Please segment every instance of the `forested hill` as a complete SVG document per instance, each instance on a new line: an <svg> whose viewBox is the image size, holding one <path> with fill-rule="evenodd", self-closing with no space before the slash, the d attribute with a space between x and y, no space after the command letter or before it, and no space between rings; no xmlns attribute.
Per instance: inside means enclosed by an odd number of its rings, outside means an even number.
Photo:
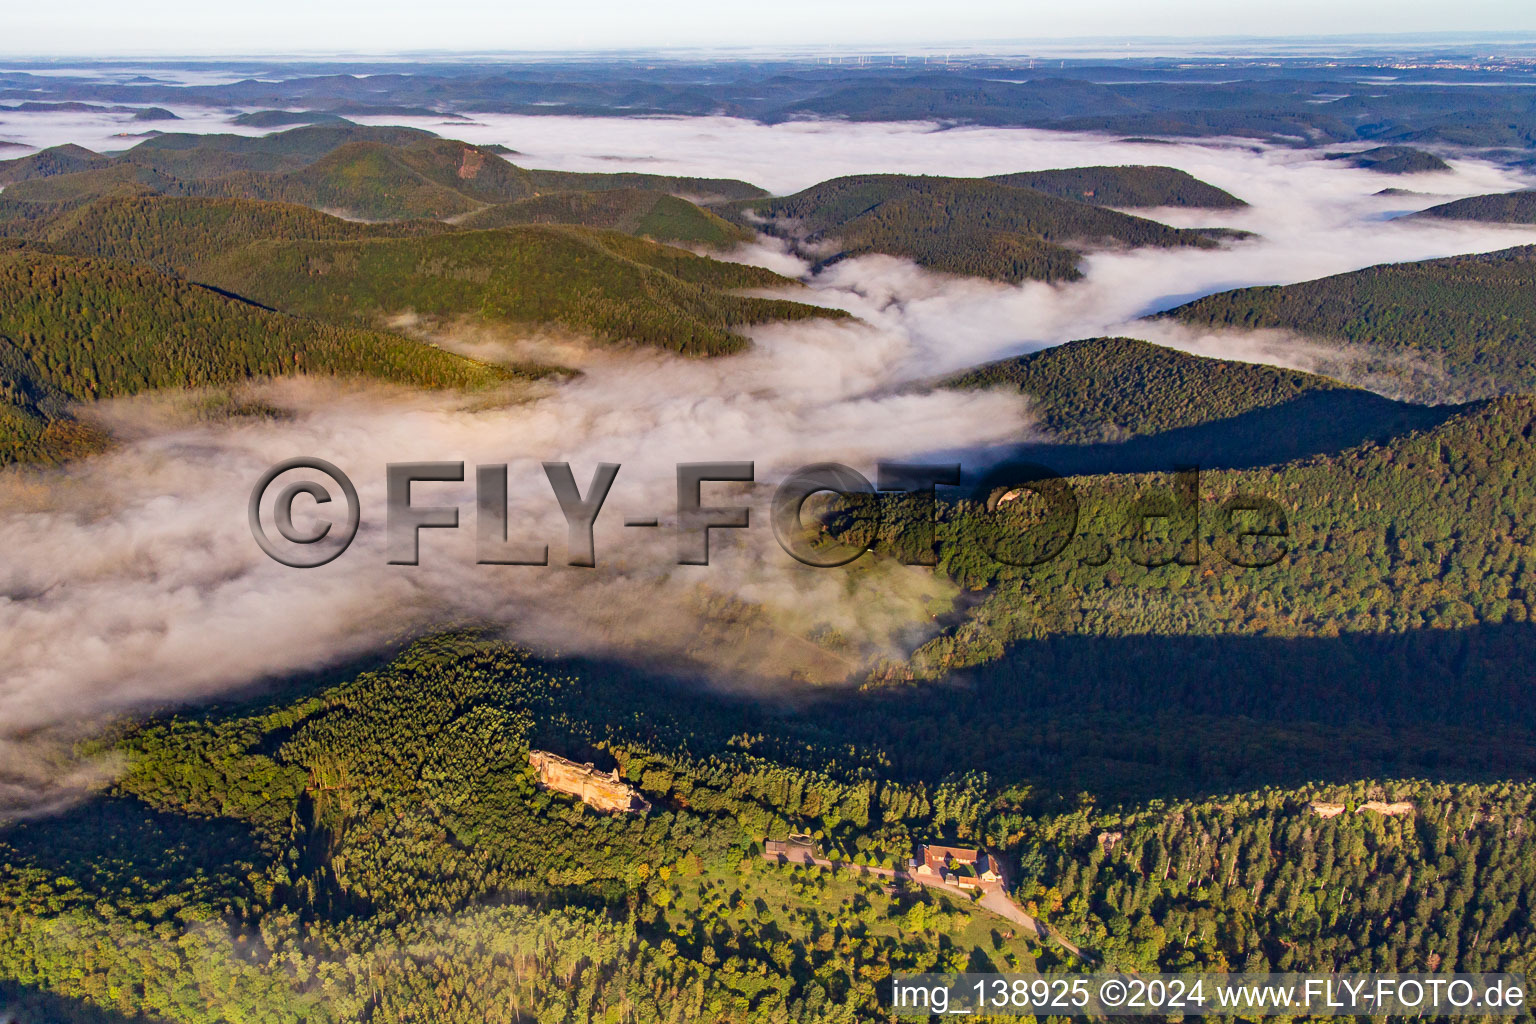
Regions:
<svg viewBox="0 0 1536 1024"><path fill-rule="evenodd" d="M742 200L763 197L768 194L764 189L738 179L722 179L629 172L583 172L530 169L528 173L535 188L541 191L599 191L615 189L640 189L664 192L708 203Z"/></svg>
<svg viewBox="0 0 1536 1024"><path fill-rule="evenodd" d="M753 233L677 196L649 189L620 188L597 191L566 191L545 193L485 208L455 220L456 225L468 228L489 228L533 223L570 224L611 229L672 244L703 245L718 248L753 240Z"/></svg>
<svg viewBox="0 0 1536 1024"><path fill-rule="evenodd" d="M1332 154L1327 159L1347 161L1354 166L1385 174L1404 174L1449 171L1451 166L1433 153L1405 146L1384 146L1357 152Z"/></svg>
<svg viewBox="0 0 1536 1024"><path fill-rule="evenodd" d="M746 221L797 240L818 254L834 249L822 262L878 252L903 257L933 270L1011 282L1027 280L1074 280L1080 276L1077 266L1081 248L1098 244L1170 247L1213 247L1218 244L1208 235L1038 192L985 180L885 174L836 178L787 197L736 204L733 211Z"/></svg>
<svg viewBox="0 0 1536 1024"><path fill-rule="evenodd" d="M734 350L742 343L729 329L777 317L838 316L842 313L792 302L745 298L728 293L735 289L789 286L792 281L757 267L714 260L618 232L531 225L476 231L428 220L368 224L342 220L299 205L244 200L125 196L108 197L55 219L42 234L49 247L77 254L135 260L289 311L378 326L383 317L406 311L441 318L480 316L511 324L556 324L610 341L635 341L692 353ZM692 221L689 205L664 194L617 192L583 194L618 198L597 208L616 217L633 216L632 228L651 219L734 232L726 221ZM388 246L338 249L301 243L391 242ZM311 274L310 258L322 259L327 273ZM355 254L373 254L357 264Z"/></svg>
<svg viewBox="0 0 1536 1024"><path fill-rule="evenodd" d="M350 123L340 115L326 112L298 111L272 109L246 112L233 118L231 123L243 126L275 128L282 128L300 125Z"/></svg>
<svg viewBox="0 0 1536 1024"><path fill-rule="evenodd" d="M165 197L110 197L57 218L44 233L49 246L76 254L138 260L285 311L374 327L397 312L448 319L477 316L509 324L554 324L607 341L633 341L690 353L732 352L744 342L730 330L767 319L844 315L838 310L730 294L734 290L789 286L794 282L756 266L719 261L606 230L526 225L489 230L467 230L430 220L361 225L299 205L243 200L187 200ZM649 218L688 227L692 206L656 193L642 193L638 201L623 191L586 195L610 195L620 201L599 207L615 215L649 208L629 226L643 226ZM714 217L723 231L735 229Z"/></svg>
<svg viewBox="0 0 1536 1024"><path fill-rule="evenodd" d="M462 216L491 206L555 191L599 192L620 189L643 189L715 202L765 196L763 190L741 181L631 173L611 174L529 170L506 161L503 147L474 145L441 138L419 129L362 126L345 122L310 125L256 138L231 135L161 135L116 156L103 156L71 145L0 163L0 183L8 186L5 199L19 203L80 203L126 188L176 196L241 198L295 203L367 220L442 219ZM665 228L666 217L652 222Z"/></svg>
<svg viewBox="0 0 1536 1024"><path fill-rule="evenodd" d="M433 170L444 151L460 159L456 164L450 158L441 166L466 172L461 180L468 188L485 187L488 182L478 182L472 166L478 156L505 157L509 151L499 145L477 146L444 138L422 129L393 126L367 126L341 120L304 126L260 136L221 134L166 133L144 140L124 153L100 155L77 145L65 145L0 162L0 184L10 185L33 179L127 165L186 181L217 179L238 173L272 173L297 171L344 147L361 144L385 148ZM528 191L584 191L617 188L646 188L723 199L744 199L765 196L764 190L737 180L634 173L567 172L524 168L508 164ZM439 150L444 144L455 149Z"/></svg>
<svg viewBox="0 0 1536 1024"><path fill-rule="evenodd" d="M1014 387L1027 396L1040 424L1055 440L1079 443L1112 441L1230 419L1255 410L1282 405L1309 391L1343 389L1345 385L1316 375L1258 364L1205 358L1143 341L1126 338L1095 338L1075 341L978 367L948 379L946 386L968 389Z"/></svg>
<svg viewBox="0 0 1536 1024"><path fill-rule="evenodd" d="M1536 224L1536 190L1524 190L1514 192L1471 197L1431 207L1414 215L1420 217L1518 224Z"/></svg>
<svg viewBox="0 0 1536 1024"><path fill-rule="evenodd" d="M1165 542L1139 537L1133 509L1141 499L1169 502L1175 484L1166 473L1074 478L1079 509L1072 540L1061 556L1033 568L1011 568L990 559L979 506L960 504L940 549L944 571L964 586L988 588L989 596L953 635L935 642L917 660L934 672L999 658L1014 642L1076 636L1156 636L1175 646L1199 637L1352 638L1340 648L1422 648L1420 658L1467 657L1467 644L1521 642L1536 614L1536 578L1527 553L1536 542L1536 510L1525 497L1536 484L1536 460L1528 440L1536 426L1536 399L1512 397L1471 405L1422 430L1278 466L1202 473L1198 503ZM1421 681L1327 674L1266 697L1275 710L1311 703L1313 687L1368 690L1373 716L1411 721L1432 706L1444 719L1484 719L1494 712L1536 727L1536 709L1512 668L1491 654L1425 667ZM1094 686L1115 691L1117 702L1174 699L1166 689L1137 697L1134 679L1085 684L1094 672L1066 672L1082 700ZM1232 498L1263 499L1270 511L1229 517L1221 506ZM1284 516L1284 542L1234 535L1236 529L1279 528ZM1461 630L1441 655L1427 655L1429 633ZM1281 556L1267 569L1242 568L1262 554ZM1207 707L1226 706L1223 700L1206 695Z"/></svg>
<svg viewBox="0 0 1536 1024"><path fill-rule="evenodd" d="M1247 206L1244 201L1179 169L1164 166L1125 165L1070 168L1023 172L992 176L987 180L1010 186L1029 188L1062 198L1106 207L1145 208L1170 206L1218 209L1232 209Z"/></svg>
<svg viewBox="0 0 1536 1024"><path fill-rule="evenodd" d="M73 143L44 149L26 156L0 161L0 184L7 185L30 179L99 169L110 165L112 160Z"/></svg>
<svg viewBox="0 0 1536 1024"><path fill-rule="evenodd" d="M306 373L365 376L429 387L476 387L512 378L512 371L472 361L404 338L283 315L140 266L12 249L0 253L0 463L62 458L96 442L68 418L68 404L162 388L232 384L252 377Z"/></svg>
<svg viewBox="0 0 1536 1024"><path fill-rule="evenodd" d="M365 225L297 205L237 199L189 198L127 193L107 196L82 205L12 203L0 196L0 214L30 205L45 206L47 215L12 222L26 241L7 243L5 271L30 281L0 327L5 384L0 462L63 459L101 444L68 416L67 405L152 388L224 384L254 376L298 372L361 373L421 384L464 385L505 375L403 337L376 333L392 314L410 312L440 323L474 316L513 326L556 326L606 342L650 344L693 355L737 351L747 344L739 328L765 320L847 316L840 310L733 294L738 289L788 286L790 281L761 268L723 262L620 233L562 226L525 226L473 231L428 219ZM618 203L597 207L639 229L712 232L723 241L738 229L666 194L615 192ZM283 314L320 317L328 325ZM77 298L84 315L70 312Z"/></svg>
<svg viewBox="0 0 1536 1024"><path fill-rule="evenodd" d="M345 220L299 205L248 200L178 198L150 195L109 196L55 218L37 233L49 247L77 254L135 261L196 278L196 267L223 253L256 240L321 241L413 236L452 232L450 225L428 220L373 224Z"/></svg>
<svg viewBox="0 0 1536 1024"><path fill-rule="evenodd" d="M1499 963L1529 962L1534 949L1525 924L1523 897L1536 882L1529 823L1536 810L1536 793L1529 784L1451 785L1361 782L1349 787L1319 787L1303 792L1266 792L1173 804L1130 813L1083 813L1031 824L1021 857L1039 872L1031 882L1035 905L1059 906L1058 926L1123 968L1152 971L1170 968L1242 971L1332 971L1345 964L1356 970L1416 971L1488 969ZM1206 896L1219 891L1215 906Z"/></svg>
<svg viewBox="0 0 1536 1024"><path fill-rule="evenodd" d="M299 170L280 172L242 172L183 186L183 194L212 195L289 202L344 213L350 217L377 220L395 220L424 217L438 219L465 214L490 204L530 194L534 190L525 172L489 151L445 140L429 140L406 148L375 142L352 142L339 147Z"/></svg>
<svg viewBox="0 0 1536 1024"><path fill-rule="evenodd" d="M1530 298L1536 291L1536 246L1523 246L1491 253L1379 266L1293 285L1245 288L1201 298L1161 315L1204 327L1290 330L1322 342L1358 346L1340 359L1347 369L1376 376L1383 387L1420 400L1449 401L1536 390L1536 309Z"/></svg>
<svg viewBox="0 0 1536 1024"><path fill-rule="evenodd" d="M257 137L228 134L169 133L149 138L123 153L109 156L94 153L79 146L67 145L44 150L29 156L0 162L0 181L9 186L24 181L115 166L130 165L185 180L214 178L242 171L280 171L301 168L343 145L362 141L405 147L432 141L437 136L423 130L400 127L373 127L347 123L307 126Z"/></svg>
<svg viewBox="0 0 1536 1024"><path fill-rule="evenodd" d="M721 246L751 239L752 234L667 193L618 189L603 192L555 193L486 208L452 223L424 219L378 223L350 221L295 204L233 199L209 199L127 194L108 196L51 219L32 233L53 247L83 254L137 260L185 274L213 256L257 239L320 241L414 236L538 223L573 224L615 230L660 241Z"/></svg>
<svg viewBox="0 0 1536 1024"><path fill-rule="evenodd" d="M635 342L695 356L736 352L749 344L739 328L762 321L847 316L846 312L784 300L747 297L732 293L738 289L784 286L792 282L762 268L714 260L614 232L556 225L532 225L502 229L356 241L261 241L198 265L199 279L248 298L292 312L364 325L404 312L447 320L470 317L507 325L552 324L608 342Z"/></svg>

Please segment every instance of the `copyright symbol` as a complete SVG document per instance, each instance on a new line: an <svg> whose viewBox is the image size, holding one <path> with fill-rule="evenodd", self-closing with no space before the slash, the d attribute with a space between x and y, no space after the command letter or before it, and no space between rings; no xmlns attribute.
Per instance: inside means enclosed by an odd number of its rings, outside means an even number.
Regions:
<svg viewBox="0 0 1536 1024"><path fill-rule="evenodd" d="M1121 1005L1127 997L1127 987L1125 983L1117 979L1108 979L1101 987L1099 995L1100 1003L1106 1007L1115 1007Z"/></svg>
<svg viewBox="0 0 1536 1024"><path fill-rule="evenodd" d="M333 464L317 458L300 457L283 461L272 467L257 481L249 499L248 516L253 536L260 547L270 558L286 566L297 568L315 568L331 562L349 547L355 537L360 522L360 503L355 487L349 478ZM261 505L267 491L279 476L297 469L309 469L325 475L340 487L347 504L347 520L341 531L325 549L307 558L303 558L279 545L267 532L261 521ZM317 504L330 503L332 494L323 484L306 480L289 484L278 493L273 510L274 525L284 541L301 548L317 544L329 536L334 523L322 522L310 533L301 532L293 523L293 504L299 494L307 495Z"/></svg>

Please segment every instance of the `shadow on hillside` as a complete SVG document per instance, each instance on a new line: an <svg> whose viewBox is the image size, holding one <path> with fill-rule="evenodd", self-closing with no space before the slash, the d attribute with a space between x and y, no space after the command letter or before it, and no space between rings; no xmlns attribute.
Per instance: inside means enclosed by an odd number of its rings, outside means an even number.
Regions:
<svg viewBox="0 0 1536 1024"><path fill-rule="evenodd" d="M59 996L31 987L0 981L0 1021L17 1024L161 1024L166 1018L139 1015L127 1016L112 1010L98 1007L83 1000Z"/></svg>
<svg viewBox="0 0 1536 1024"><path fill-rule="evenodd" d="M877 753L882 777L933 783L963 771L986 771L997 785L1026 784L1048 806L1086 790L1106 800L1196 797L1229 791L1373 777L1419 777L1452 782L1536 777L1536 693L1527 668L1536 658L1536 626L1521 625L1321 638L1237 637L1060 637L1014 644L1001 660L944 680L832 693L810 701L729 698L616 663L584 664L570 710L593 723L628 721L650 743L702 753L740 744L731 737L756 736L762 753L810 768L854 764Z"/></svg>
<svg viewBox="0 0 1536 1024"><path fill-rule="evenodd" d="M894 768L931 776L939 765L923 745L972 769L989 771L1001 780L1038 779L1062 798L1082 790L1138 798L1193 796L1229 790L1389 776L1460 780L1531 777L1536 771L1536 691L1525 668L1536 655L1536 626L1513 625L1391 634L1351 634L1330 638L1232 637L1059 637L1015 644L1001 660L966 672L914 702L910 690L835 700L846 724L879 719Z"/></svg>
<svg viewBox="0 0 1536 1024"><path fill-rule="evenodd" d="M1004 461L1032 462L1064 475L1169 471L1182 464L1211 469L1241 469L1336 453L1367 442L1381 443L1408 432L1433 428L1463 410L1464 406L1425 406L1391 400L1367 391L1334 389L1309 391L1282 405L1252 411L1232 418L1113 443L1087 444L1030 444L1008 447Z"/></svg>
<svg viewBox="0 0 1536 1024"><path fill-rule="evenodd" d="M194 875L242 879L249 869L240 864L257 865L266 861L246 827L227 819L204 819L157 811L132 798L97 797L53 815L0 827L0 862L37 867L72 879L88 892L107 894L126 891L142 894L162 881L175 888Z"/></svg>

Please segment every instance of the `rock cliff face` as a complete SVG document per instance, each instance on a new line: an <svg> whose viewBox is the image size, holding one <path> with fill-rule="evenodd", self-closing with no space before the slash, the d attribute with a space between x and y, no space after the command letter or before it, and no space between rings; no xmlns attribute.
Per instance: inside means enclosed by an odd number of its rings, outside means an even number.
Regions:
<svg viewBox="0 0 1536 1024"><path fill-rule="evenodd" d="M555 754L543 751L530 751L529 760L538 774L540 783L550 789L576 796L598 810L614 812L644 812L649 810L650 805L635 789L620 781L617 770L606 774L597 770L592 764L578 764Z"/></svg>
<svg viewBox="0 0 1536 1024"><path fill-rule="evenodd" d="M1359 811L1371 811L1388 816L1399 816L1413 813L1415 807L1411 802L1402 801L1389 803L1380 801L1369 801L1361 805Z"/></svg>
<svg viewBox="0 0 1536 1024"><path fill-rule="evenodd" d="M1414 807L1412 803L1404 801L1390 803L1379 801L1367 801L1356 808L1355 814L1371 811L1388 816L1399 816L1414 813ZM1346 804L1313 801L1309 806L1312 812L1323 818L1331 818L1342 814L1346 809Z"/></svg>

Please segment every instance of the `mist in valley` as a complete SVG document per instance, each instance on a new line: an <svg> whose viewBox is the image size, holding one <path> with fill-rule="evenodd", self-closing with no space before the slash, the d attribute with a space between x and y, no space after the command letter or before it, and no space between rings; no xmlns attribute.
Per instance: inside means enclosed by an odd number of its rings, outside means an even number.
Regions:
<svg viewBox="0 0 1536 1024"><path fill-rule="evenodd" d="M839 262L817 273L780 243L765 239L730 255L805 279L781 295L851 310L858 321L769 324L750 329L751 351L710 361L584 345L574 338L402 321L399 326L482 358L539 359L580 369L576 377L515 385L496 395L448 395L314 379L254 385L239 396L252 413L213 417L195 396L151 395L88 411L121 439L113 451L66 467L0 473L0 660L0 808L43 807L111 773L112 765L72 763L67 743L113 716L220 697L257 681L334 663L436 627L488 623L546 655L604 655L668 667L713 686L765 695L854 681L878 658L897 659L936 632L956 593L930 570L867 557L844 569L809 569L780 551L766 520L773 487L799 466L843 462L874 480L877 460L961 462L972 468L989 448L1041 436L1020 396L926 388L953 370L1079 338L1123 334L1206 354L1349 374L1350 354L1272 331L1257 336L1203 333L1142 317L1197 296L1236 286L1292 282L1375 264L1536 244L1536 229L1394 219L1408 208L1523 184L1501 167L1457 160L1453 172L1395 180L1300 152L1233 142L1153 146L1047 132L853 124L759 125L722 119L481 118L477 125L422 125L468 141L511 145L523 165L740 177L783 192L854 170L973 175L1088 164L1159 163L1180 167L1250 202L1240 211L1138 211L1180 226L1231 226L1259 236L1215 250L1106 251L1088 256L1079 283L1006 285L944 277L882 255ZM319 456L343 469L359 489L363 525L352 548L325 567L303 571L276 564L258 550L245 519L250 488L269 466L293 456ZM675 464L696 461L754 461L756 484L706 484L705 505L752 507L752 528L713 532L710 566L677 565ZM459 507L458 530L422 530L419 566L388 565L384 546L385 464L416 461L465 462L465 483L418 484L414 503ZM596 525L596 568L566 566L566 526L540 465L568 461L584 494L598 462L622 465ZM548 549L549 566L476 565L474 467L507 463L512 541ZM1374 195L1389 184L1440 194L1420 200ZM624 518L654 516L661 530L625 528Z"/></svg>

